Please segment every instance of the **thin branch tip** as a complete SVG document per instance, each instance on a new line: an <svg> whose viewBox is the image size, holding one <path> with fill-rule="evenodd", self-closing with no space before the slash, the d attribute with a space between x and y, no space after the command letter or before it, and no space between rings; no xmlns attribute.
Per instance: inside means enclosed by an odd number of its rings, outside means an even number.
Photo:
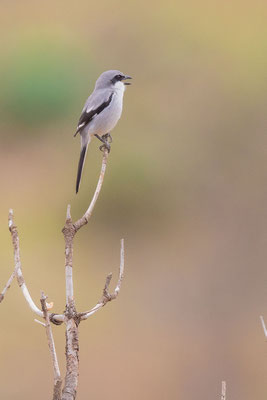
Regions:
<svg viewBox="0 0 267 400"><path fill-rule="evenodd" d="M35 322L43 326L44 327L46 327L46 324L42 322L37 319L34 319Z"/></svg>
<svg viewBox="0 0 267 400"><path fill-rule="evenodd" d="M120 253L121 259L123 262L124 264L124 239L121 239L121 252Z"/></svg>
<svg viewBox="0 0 267 400"><path fill-rule="evenodd" d="M118 284L121 283L122 277L123 279L124 271L125 258L124 243L124 239L121 239L121 243L120 260L120 264L119 275L119 279Z"/></svg>
<svg viewBox="0 0 267 400"><path fill-rule="evenodd" d="M264 334L267 339L267 330L263 316L260 316L260 318Z"/></svg>
<svg viewBox="0 0 267 400"><path fill-rule="evenodd" d="M69 204L68 203L66 215L66 220L69 221L71 220L71 205Z"/></svg>
<svg viewBox="0 0 267 400"><path fill-rule="evenodd" d="M8 224L9 230L10 230L13 224L13 215L14 217L13 209L9 209L8 220Z"/></svg>
<svg viewBox="0 0 267 400"><path fill-rule="evenodd" d="M222 381L221 397L221 400L226 400L226 381Z"/></svg>
<svg viewBox="0 0 267 400"><path fill-rule="evenodd" d="M105 284L102 297L96 305L90 310L86 312L80 313L81 320L85 320L98 311L103 307L109 302L116 299L118 296L121 288L122 282L124 275L124 239L121 239L121 243L120 260L119 274L116 286L114 292L112 293L109 292L109 287L112 277L112 273L109 273L106 278Z"/></svg>
<svg viewBox="0 0 267 400"><path fill-rule="evenodd" d="M105 296L109 295L108 291L110 283L112 279L112 273L109 273L106 278L105 284L103 292L104 297Z"/></svg>

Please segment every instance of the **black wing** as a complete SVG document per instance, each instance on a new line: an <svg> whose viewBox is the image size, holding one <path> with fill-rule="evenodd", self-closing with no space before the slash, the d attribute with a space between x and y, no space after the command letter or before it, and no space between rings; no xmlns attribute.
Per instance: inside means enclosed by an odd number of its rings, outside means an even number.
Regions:
<svg viewBox="0 0 267 400"><path fill-rule="evenodd" d="M112 100L113 94L115 93L111 93L111 94L108 99L108 100L99 105L97 108L93 109L92 108L89 112L85 111L88 109L85 109L81 115L79 120L77 129L74 136L76 136L78 132L80 132L82 128L84 128L88 123L92 121L93 117L97 114L100 114L104 109L108 107Z"/></svg>

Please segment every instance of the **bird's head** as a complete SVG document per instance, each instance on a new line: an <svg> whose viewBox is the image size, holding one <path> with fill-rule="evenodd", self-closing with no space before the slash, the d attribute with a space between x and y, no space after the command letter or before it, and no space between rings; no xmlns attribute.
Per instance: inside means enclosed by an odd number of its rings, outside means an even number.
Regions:
<svg viewBox="0 0 267 400"><path fill-rule="evenodd" d="M125 82L126 80L131 79L133 79L129 76L124 74L118 70L109 70L104 72L103 72L98 79L97 79L95 88L98 89L113 88L111 87L118 88L124 88L124 85L128 85L132 84L129 82Z"/></svg>

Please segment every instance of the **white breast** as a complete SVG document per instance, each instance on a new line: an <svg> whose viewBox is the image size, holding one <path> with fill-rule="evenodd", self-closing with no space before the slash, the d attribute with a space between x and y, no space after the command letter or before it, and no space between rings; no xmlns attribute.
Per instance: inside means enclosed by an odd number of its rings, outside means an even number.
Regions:
<svg viewBox="0 0 267 400"><path fill-rule="evenodd" d="M123 102L123 98L125 87L122 82L117 82L114 86L114 93L110 105L99 114L94 117L92 121L89 125L89 134L94 135L94 134L103 135L111 132L116 125L121 116L122 112Z"/></svg>

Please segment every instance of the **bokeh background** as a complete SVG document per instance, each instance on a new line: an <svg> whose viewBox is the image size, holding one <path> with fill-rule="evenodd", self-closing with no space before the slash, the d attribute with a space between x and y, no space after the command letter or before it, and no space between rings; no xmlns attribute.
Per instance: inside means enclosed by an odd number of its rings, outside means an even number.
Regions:
<svg viewBox="0 0 267 400"><path fill-rule="evenodd" d="M73 136L81 109L99 74L106 69L119 69L135 78L126 93L123 116L113 133L114 140L103 189L90 222L76 237L74 259L75 294L78 309L82 311L92 307L100 297L106 274L113 271L116 276L119 262L119 239L124 236L126 247L126 273L120 297L80 326L80 380L77 399L187 399L220 399L221 380L227 380L227 398L234 400L264 399L267 395L267 346L259 321L259 314L267 315L266 155L267 59L267 2L262 0L222 1L216 0L140 1L104 0L98 3L85 1L3 1L0 7L1 60L0 67L0 199L1 287L6 282L13 268L12 248L7 225L8 208L13 207L19 229L24 276L34 299L37 303L42 289L48 294L56 312L64 309L64 246L62 232L67 203L71 202L73 218L78 218L84 212L94 191L101 163L98 141L94 140L89 149L80 192L76 197L74 190L80 143ZM13 284L0 308L0 398L4 400L48 399L52 391L52 369L44 329L36 323L17 286ZM64 373L64 326L54 328L58 356Z"/></svg>

